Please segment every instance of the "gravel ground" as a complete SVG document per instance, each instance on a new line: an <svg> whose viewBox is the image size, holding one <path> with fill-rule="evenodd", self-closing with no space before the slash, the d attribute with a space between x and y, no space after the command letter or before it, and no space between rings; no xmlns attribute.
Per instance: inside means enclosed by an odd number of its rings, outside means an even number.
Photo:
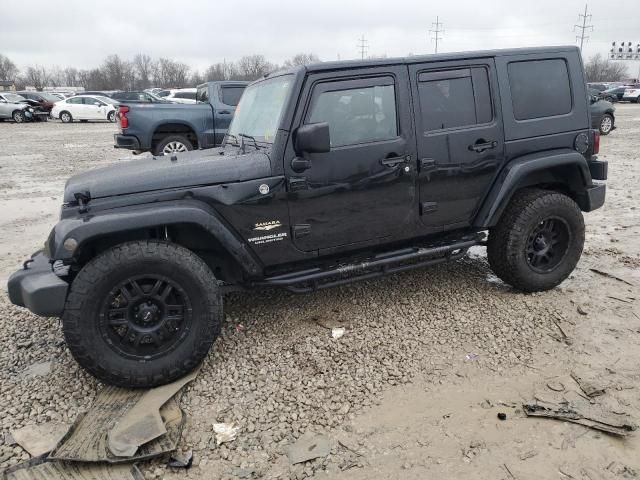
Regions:
<svg viewBox="0 0 640 480"><path fill-rule="evenodd" d="M275 290L229 295L225 300L226 325L195 382L186 388L182 403L189 417L180 448L195 450L194 467L186 471L167 468L161 459L141 465L147 478L306 478L314 475L328 478L564 478L553 463L555 437L567 433L549 428L550 423L527 420L520 432L541 439L540 453L520 475L510 477L501 466L507 453L517 454L515 431L476 445L474 439L489 429L471 413L479 394L522 402L521 383L531 384L543 377L562 374L571 365L611 365L620 357L617 367L637 371L640 324L637 306L640 257L637 183L640 173L636 155L640 130L640 105L622 105L618 107L619 129L603 141L602 149L611 166L607 207L586 217L588 228L585 256L572 278L559 288L543 294L519 294L500 282L489 270L483 248L474 249L470 257L458 262L301 296ZM112 148L113 124L0 124L0 200L4 207L0 213L0 279L5 278L26 256L39 247L55 221L64 181L69 175L97 166L132 158ZM8 304L5 294L0 294L0 429L0 470L30 457L7 437L9 429L52 420L71 421L90 404L101 385L77 366L66 349L57 320L39 318ZM604 451L622 467L605 472L606 465L594 464L599 476L574 478L638 478L640 467L637 460L638 443L610 443L608 437L585 436L582 460L575 449L563 450L556 461L585 466ZM306 432L324 433L332 439L332 453L327 457L291 467L284 456L286 446ZM237 440L217 447L212 432L213 422L230 422L241 427ZM630 375L618 401L637 415L639 377ZM628 279L631 286L596 274L591 267ZM343 338L331 339L331 327L346 327ZM347 436L357 448L346 448L335 440ZM445 431L434 427L443 417L452 418ZM483 461L472 462L466 449L470 445ZM37 377L32 365L46 362L43 375ZM573 340L558 342L559 325ZM576 314L576 304L586 311L587 315ZM456 445L449 445L446 439L456 437ZM555 475L547 476L551 464Z"/></svg>

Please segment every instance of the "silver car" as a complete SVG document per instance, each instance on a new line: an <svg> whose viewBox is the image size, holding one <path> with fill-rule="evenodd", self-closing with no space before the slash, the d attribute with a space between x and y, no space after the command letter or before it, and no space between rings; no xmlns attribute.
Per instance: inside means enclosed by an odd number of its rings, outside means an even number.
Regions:
<svg viewBox="0 0 640 480"><path fill-rule="evenodd" d="M23 102L25 98L14 93L8 92L0 92L0 120L8 119L12 119L17 123L21 123L27 121L31 121L34 117L34 108Z"/></svg>

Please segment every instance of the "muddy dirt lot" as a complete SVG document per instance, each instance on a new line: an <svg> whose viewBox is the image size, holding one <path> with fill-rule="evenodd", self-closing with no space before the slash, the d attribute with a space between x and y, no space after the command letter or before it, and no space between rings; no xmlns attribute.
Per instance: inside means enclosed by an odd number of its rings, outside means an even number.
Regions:
<svg viewBox="0 0 640 480"><path fill-rule="evenodd" d="M551 292L527 295L513 291L491 274L482 247L460 262L302 296L275 290L226 297L226 326L196 380L186 388L181 404L189 416L179 448L194 451L194 466L188 470L172 469L159 459L141 465L147 478L235 479L240 478L421 479L640 479L640 430L622 438L571 423L525 416L522 403L582 392L570 375L593 378L606 392L592 400L614 415L628 414L635 423L640 423L640 155L640 105L618 105L618 129L602 140L601 157L610 161L606 207L586 216L587 238L583 258L571 278ZM1 282L29 255L41 246L57 217L64 182L68 175L133 157L112 148L113 124L48 124L0 124L0 274ZM70 422L91 403L101 386L77 366L65 347L57 320L43 319L8 304L4 291L0 296L0 469L30 458L7 434L13 428L52 421ZM328 437L331 454L305 463L289 465L287 447L308 431ZM241 428L236 440L216 447L212 426L213 422L231 422ZM346 327L343 338L331 339L331 327Z"/></svg>

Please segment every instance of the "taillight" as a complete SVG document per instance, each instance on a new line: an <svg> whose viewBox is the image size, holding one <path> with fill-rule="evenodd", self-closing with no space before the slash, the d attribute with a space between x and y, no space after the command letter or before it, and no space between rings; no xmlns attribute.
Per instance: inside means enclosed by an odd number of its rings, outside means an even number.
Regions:
<svg viewBox="0 0 640 480"><path fill-rule="evenodd" d="M594 130L593 150L593 154L597 154L599 153L600 143L600 135L601 137L599 130Z"/></svg>
<svg viewBox="0 0 640 480"><path fill-rule="evenodd" d="M118 111L119 119L121 128L124 129L128 128L129 124L128 119L125 114L129 112L129 107L125 106L119 106Z"/></svg>

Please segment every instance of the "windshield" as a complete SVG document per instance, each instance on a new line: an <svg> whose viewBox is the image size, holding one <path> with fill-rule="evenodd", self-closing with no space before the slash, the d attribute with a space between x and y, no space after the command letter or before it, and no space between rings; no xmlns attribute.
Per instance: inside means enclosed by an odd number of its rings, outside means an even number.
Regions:
<svg viewBox="0 0 640 480"><path fill-rule="evenodd" d="M258 141L272 142L279 125L283 109L293 82L293 76L288 75L277 77L256 83L246 88L236 109L235 114L227 134L235 136L246 135L254 138Z"/></svg>
<svg viewBox="0 0 640 480"><path fill-rule="evenodd" d="M19 95L11 93L4 93L3 95L8 102L17 103L26 100L25 98Z"/></svg>
<svg viewBox="0 0 640 480"><path fill-rule="evenodd" d="M118 103L117 101L111 98L104 96L95 96L95 98L105 103L109 104L113 104Z"/></svg>

